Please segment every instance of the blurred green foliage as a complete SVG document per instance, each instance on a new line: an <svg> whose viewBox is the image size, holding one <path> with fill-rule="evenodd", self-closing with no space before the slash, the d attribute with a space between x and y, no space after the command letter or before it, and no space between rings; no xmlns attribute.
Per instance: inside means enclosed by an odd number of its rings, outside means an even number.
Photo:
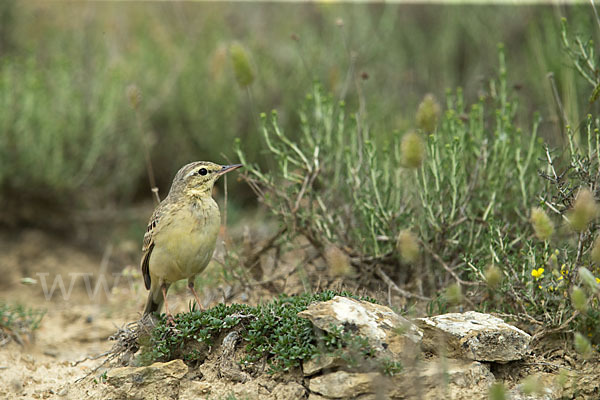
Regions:
<svg viewBox="0 0 600 400"><path fill-rule="evenodd" d="M219 162L234 157L233 138L244 137L244 149L249 158L257 161L263 156L256 115L259 110L280 109L279 122L289 133L299 130L298 112L308 85L318 79L334 97L368 113L375 142L385 142L397 131L413 126L415 108L427 91L442 99L445 88L463 85L465 98L473 100L487 90L486 83L495 72L495 43L503 41L510 50L509 68L518 78L515 83L523 90L526 110L542 109L542 135L549 136L559 131L545 73L553 70L566 107L575 120L586 99L579 95L573 69L564 68L557 13L575 19L577 28L586 29L588 9L573 7L562 9L545 6L519 8L496 6L450 6L297 4L75 3L18 2L8 1L0 5L0 189L5 204L11 198L16 209L30 202L67 204L78 209L129 203L137 194L149 198L140 141L146 137L161 191L164 195L176 169L190 160L207 159ZM232 64L237 53L230 53L234 42L244 47L248 61L244 87L240 87ZM127 96L127 88L134 83L141 93L139 127ZM250 192L238 191L237 200L250 199ZM354 82L359 75L365 83L359 87Z"/></svg>

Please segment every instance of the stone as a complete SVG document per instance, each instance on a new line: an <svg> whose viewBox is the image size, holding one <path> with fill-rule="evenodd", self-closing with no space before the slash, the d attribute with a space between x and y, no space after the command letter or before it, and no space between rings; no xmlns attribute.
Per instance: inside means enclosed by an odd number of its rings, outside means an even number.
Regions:
<svg viewBox="0 0 600 400"><path fill-rule="evenodd" d="M441 359L422 361L393 377L383 377L381 382L376 387L381 388L383 397L393 399L416 398L425 400L450 399L487 399L488 389L495 379L488 366L477 361L445 359Z"/></svg>
<svg viewBox="0 0 600 400"><path fill-rule="evenodd" d="M320 354L313 358L308 360L303 361L302 368L304 376L310 376L315 374L321 371L338 367L343 365L343 360L338 357L326 354Z"/></svg>
<svg viewBox="0 0 600 400"><path fill-rule="evenodd" d="M491 315L472 311L463 313L450 313L428 318L421 318L414 320L424 333L423 344L424 349L438 354L442 352L447 356L453 358L461 358L479 361L505 363L510 361L519 360L528 352L531 336L525 332L513 326L506 323L501 319Z"/></svg>
<svg viewBox="0 0 600 400"><path fill-rule="evenodd" d="M373 381L380 375L377 373L352 373L344 371L339 371L315 377L309 380L309 391L331 398L351 398L366 393L373 393Z"/></svg>
<svg viewBox="0 0 600 400"><path fill-rule="evenodd" d="M330 326L343 327L345 331L350 331L358 335L366 337L374 348L379 352L390 353L395 356L399 356L409 347L413 350L422 340L423 334L419 328L414 324L385 306L340 296L336 296L331 301L314 303L297 315L309 319L316 327L326 331L332 330Z"/></svg>
<svg viewBox="0 0 600 400"><path fill-rule="evenodd" d="M236 344L239 339L239 335L237 331L232 331L222 341L220 361L219 366L219 375L223 378L236 382L240 382L244 383L250 379L249 375L241 370L239 363L236 362L235 357L235 348Z"/></svg>
<svg viewBox="0 0 600 400"><path fill-rule="evenodd" d="M107 373L106 382L102 398L137 400L138 399L177 399L178 397L181 379L187 374L188 368L182 360L178 359L164 363L157 362L149 366L141 367L127 367L115 368Z"/></svg>
<svg viewBox="0 0 600 400"><path fill-rule="evenodd" d="M438 360L425 363L423 371L419 376L424 385L432 388L438 386L443 381L463 388L476 386L483 382L484 384L488 385L494 382L495 378L488 366L476 361L458 360Z"/></svg>
<svg viewBox="0 0 600 400"><path fill-rule="evenodd" d="M328 398L322 396L314 393L310 393L308 397L308 400L328 400Z"/></svg>
<svg viewBox="0 0 600 400"><path fill-rule="evenodd" d="M191 381L181 381L181 383L178 400L189 400L206 397L211 394L211 384L207 382Z"/></svg>
<svg viewBox="0 0 600 400"><path fill-rule="evenodd" d="M306 393L306 389L300 384L296 382L289 382L287 383L281 383L276 386L272 391L270 397L274 399L303 399Z"/></svg>

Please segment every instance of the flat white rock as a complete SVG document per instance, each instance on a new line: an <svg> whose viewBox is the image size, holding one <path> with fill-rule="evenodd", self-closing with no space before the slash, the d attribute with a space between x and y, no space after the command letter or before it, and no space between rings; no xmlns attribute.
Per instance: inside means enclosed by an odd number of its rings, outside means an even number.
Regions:
<svg viewBox="0 0 600 400"><path fill-rule="evenodd" d="M331 301L314 303L297 315L309 319L317 327L325 331L330 331L332 327L341 327L345 330L367 338L372 346L378 351L391 352L392 355L397 356L403 353L408 345L412 348L422 340L423 334L417 326L388 307L368 302L340 296L336 296Z"/></svg>
<svg viewBox="0 0 600 400"><path fill-rule="evenodd" d="M424 349L437 353L444 352L448 357L468 359L478 361L503 363L521 359L527 353L531 339L529 334L505 322L500 318L487 314L471 311L463 313L450 313L428 318L421 318L414 320L424 333L423 345Z"/></svg>

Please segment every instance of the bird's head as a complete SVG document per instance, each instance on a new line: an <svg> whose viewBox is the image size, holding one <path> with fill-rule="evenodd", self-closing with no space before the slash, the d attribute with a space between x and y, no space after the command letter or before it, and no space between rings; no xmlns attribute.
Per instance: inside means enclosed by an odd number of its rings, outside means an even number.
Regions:
<svg viewBox="0 0 600 400"><path fill-rule="evenodd" d="M214 185L218 178L226 173L236 169L242 166L242 164L224 165L220 165L212 162L204 161L197 161L186 165L179 170L175 177L172 185L171 192L176 191L181 191L189 195L198 196L211 194Z"/></svg>

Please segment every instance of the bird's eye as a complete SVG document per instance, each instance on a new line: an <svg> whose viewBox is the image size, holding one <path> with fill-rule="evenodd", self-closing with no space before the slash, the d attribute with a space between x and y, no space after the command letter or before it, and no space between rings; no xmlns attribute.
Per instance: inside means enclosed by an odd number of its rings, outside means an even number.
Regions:
<svg viewBox="0 0 600 400"><path fill-rule="evenodd" d="M206 168L201 168L198 172L198 174L203 176L207 174L208 172Z"/></svg>

